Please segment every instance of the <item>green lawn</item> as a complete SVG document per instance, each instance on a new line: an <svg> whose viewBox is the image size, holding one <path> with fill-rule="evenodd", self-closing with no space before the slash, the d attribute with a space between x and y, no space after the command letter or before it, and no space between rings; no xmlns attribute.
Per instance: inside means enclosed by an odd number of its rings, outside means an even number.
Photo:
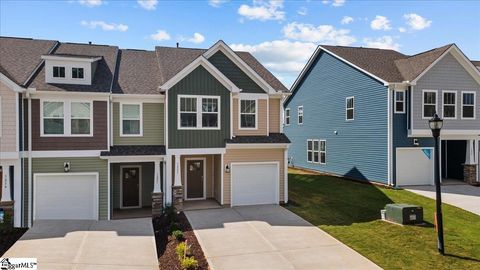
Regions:
<svg viewBox="0 0 480 270"><path fill-rule="evenodd" d="M436 233L433 225L433 220L435 204L433 200L426 198L404 190L387 189L372 185L359 183L329 176L304 174L298 171L291 170L289 176L289 198L290 202L287 208L319 227L385 269L480 269L480 217L471 213L449 205L443 205L445 234L445 246L446 256L439 255L436 246ZM379 220L381 210L387 203L407 203L423 206L426 226L402 226L389 223Z"/></svg>

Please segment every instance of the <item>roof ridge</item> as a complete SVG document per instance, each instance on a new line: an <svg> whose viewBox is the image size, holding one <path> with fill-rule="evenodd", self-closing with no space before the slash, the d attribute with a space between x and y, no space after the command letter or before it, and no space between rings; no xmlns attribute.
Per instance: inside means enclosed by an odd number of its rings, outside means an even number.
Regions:
<svg viewBox="0 0 480 270"><path fill-rule="evenodd" d="M72 42L59 42L62 44L78 45L93 46L100 46L109 47L118 48L118 46L112 45L100 44L88 43Z"/></svg>
<svg viewBox="0 0 480 270"><path fill-rule="evenodd" d="M25 40L40 41L44 41L59 42L58 40L46 39L39 39L23 37L7 36L0 36L0 38L12 39Z"/></svg>
<svg viewBox="0 0 480 270"><path fill-rule="evenodd" d="M205 51L209 49L201 48L192 48L182 47L178 47L162 46L155 46L155 48L162 48L177 49L195 50L205 50Z"/></svg>
<svg viewBox="0 0 480 270"><path fill-rule="evenodd" d="M454 45L455 45L455 43L452 43L448 44L438 47L425 51L412 55L410 55L407 59L409 58L418 56L424 54L431 52L435 50L437 50L447 46L450 47Z"/></svg>

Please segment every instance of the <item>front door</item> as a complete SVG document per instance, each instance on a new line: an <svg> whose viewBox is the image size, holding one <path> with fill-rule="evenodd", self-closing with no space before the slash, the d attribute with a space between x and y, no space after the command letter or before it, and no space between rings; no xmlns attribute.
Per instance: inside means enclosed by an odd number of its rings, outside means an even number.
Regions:
<svg viewBox="0 0 480 270"><path fill-rule="evenodd" d="M141 207L140 200L140 167L121 167L121 183L122 191L121 208L137 208Z"/></svg>
<svg viewBox="0 0 480 270"><path fill-rule="evenodd" d="M205 160L186 160L186 179L187 183L186 188L186 199L205 199L204 192L204 170Z"/></svg>

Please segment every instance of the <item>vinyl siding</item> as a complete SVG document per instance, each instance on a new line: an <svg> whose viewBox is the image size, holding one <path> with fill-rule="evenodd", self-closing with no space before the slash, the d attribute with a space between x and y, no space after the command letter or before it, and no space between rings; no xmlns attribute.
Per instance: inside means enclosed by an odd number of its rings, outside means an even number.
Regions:
<svg viewBox="0 0 480 270"><path fill-rule="evenodd" d="M168 148L217 148L225 146L225 140L230 138L230 92L204 68L200 66L193 71L174 86L168 90L168 126L169 137ZM177 124L177 96L181 94L188 95L205 95L220 96L220 130L179 130Z"/></svg>
<svg viewBox="0 0 480 270"><path fill-rule="evenodd" d="M67 157L63 158L32 158L32 173L64 173L64 162L70 162L72 173L85 172L98 172L99 176L99 219L104 220L108 219L108 165L106 160L103 160L97 157ZM24 200L24 218L25 224L27 224L28 216L28 193L29 195L28 186L28 163L25 158L24 167Z"/></svg>
<svg viewBox="0 0 480 270"><path fill-rule="evenodd" d="M281 103L281 99L269 99L269 132L272 133L280 133L281 118L280 109Z"/></svg>
<svg viewBox="0 0 480 270"><path fill-rule="evenodd" d="M127 166L141 166L142 200L142 206L151 207L152 203L151 196L152 191L153 193L154 179L154 162L147 162L143 163L131 163L111 164L112 190L112 205L114 210L120 208L120 176L120 167Z"/></svg>
<svg viewBox="0 0 480 270"><path fill-rule="evenodd" d="M326 53L320 53L298 88L296 93L286 106L290 111L291 118L289 126L285 126L284 131L292 142L289 152L293 165L314 170L321 171L356 179L388 183L388 169L387 94L387 89L383 84ZM307 139L315 139L326 140L326 164L307 163ZM353 121L346 121L346 114L345 110L346 98L354 95L355 111ZM304 114L303 125L297 125L297 106L303 106Z"/></svg>
<svg viewBox="0 0 480 270"><path fill-rule="evenodd" d="M232 108L233 112L233 120L232 120L234 136L255 135L268 135L267 125L268 113L267 107L268 107L266 99L258 99L257 110L258 108L257 117L257 130L250 130L240 129L239 123L240 119L239 115L240 113L239 105L239 101L238 97L233 99L233 104Z"/></svg>
<svg viewBox="0 0 480 270"><path fill-rule="evenodd" d="M0 110L0 152L15 152L17 149L17 133L18 131L16 126L17 112L16 104L17 94L6 85L0 81Z"/></svg>
<svg viewBox="0 0 480 270"><path fill-rule="evenodd" d="M280 185L279 189L280 195L279 193L280 202L284 202L284 159L284 149L228 149L224 155L224 164L228 164L236 162L279 162L279 181ZM224 185L223 189L224 193L224 204L228 205L231 204L231 173L224 172Z"/></svg>
<svg viewBox="0 0 480 270"><path fill-rule="evenodd" d="M120 102L113 102L113 145L164 145L165 143L164 136L165 138L164 119L164 103L142 103L143 110L142 114L143 118L143 136L139 137L126 137L120 136Z"/></svg>
<svg viewBox="0 0 480 270"><path fill-rule="evenodd" d="M455 58L452 54L448 54L426 73L417 83L413 90L413 122L413 129L429 129L426 119L422 119L422 90L438 90L437 97L437 110L442 118L443 107L442 109L443 99L442 90L452 90L457 91L457 109L456 111L457 119L445 119L443 130L479 130L480 134L480 86ZM476 120L461 120L461 91L476 91Z"/></svg>
<svg viewBox="0 0 480 270"><path fill-rule="evenodd" d="M242 89L242 93L265 93L265 91L259 86L245 73L233 62L221 51L218 51L208 59L215 67L219 70L230 80L237 86Z"/></svg>

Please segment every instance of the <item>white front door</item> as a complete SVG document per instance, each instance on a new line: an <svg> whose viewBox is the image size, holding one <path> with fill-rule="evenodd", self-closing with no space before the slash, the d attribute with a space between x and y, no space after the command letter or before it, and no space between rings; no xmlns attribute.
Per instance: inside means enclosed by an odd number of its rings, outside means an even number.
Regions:
<svg viewBox="0 0 480 270"><path fill-rule="evenodd" d="M262 204L278 204L279 200L279 167L278 163L231 163L231 184L232 206Z"/></svg>
<svg viewBox="0 0 480 270"><path fill-rule="evenodd" d="M434 149L430 147L419 147L417 148L397 148L396 153L396 180L397 186L418 185L434 185Z"/></svg>

